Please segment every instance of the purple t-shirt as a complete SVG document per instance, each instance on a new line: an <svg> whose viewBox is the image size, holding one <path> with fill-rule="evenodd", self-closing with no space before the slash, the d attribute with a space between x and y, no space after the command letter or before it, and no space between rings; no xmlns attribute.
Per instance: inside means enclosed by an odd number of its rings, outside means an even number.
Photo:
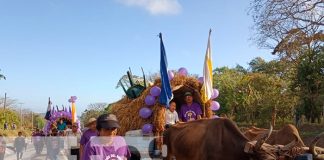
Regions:
<svg viewBox="0 0 324 160"><path fill-rule="evenodd" d="M42 141L43 139L43 135L40 133L37 133L33 134L33 138L32 136L33 140L32 138L33 142L33 143L37 143Z"/></svg>
<svg viewBox="0 0 324 160"><path fill-rule="evenodd" d="M89 141L92 136L97 136L97 131L94 131L90 129L89 129L85 131L81 137L80 142L81 145L86 145Z"/></svg>
<svg viewBox="0 0 324 160"><path fill-rule="evenodd" d="M91 139L86 145L84 151L85 151L82 158L84 160L122 160L126 158L130 158L131 155L127 145L123 137L118 136L112 137L104 137L96 136Z"/></svg>
<svg viewBox="0 0 324 160"><path fill-rule="evenodd" d="M184 104L181 106L180 115L179 113L179 118L184 122L193 121L191 120L196 120L198 115L202 115L202 113L201 106L197 103L193 102L191 105L191 106L186 105L188 104Z"/></svg>

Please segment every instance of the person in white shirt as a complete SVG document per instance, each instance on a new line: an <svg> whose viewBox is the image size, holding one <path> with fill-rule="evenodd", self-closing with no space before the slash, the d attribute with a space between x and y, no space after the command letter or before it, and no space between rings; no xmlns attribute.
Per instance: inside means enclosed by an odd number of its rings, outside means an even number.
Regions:
<svg viewBox="0 0 324 160"><path fill-rule="evenodd" d="M175 123L179 123L179 119L176 109L176 103L174 101L170 101L169 105L169 109L167 109L165 117L165 129L167 129L172 125L177 124Z"/></svg>
<svg viewBox="0 0 324 160"><path fill-rule="evenodd" d="M67 152L69 156L69 160L78 160L80 159L79 154L80 144L81 134L82 134L78 127L78 123L74 123L73 122L71 131L67 132L67 136L66 134L67 140L67 146L68 150Z"/></svg>

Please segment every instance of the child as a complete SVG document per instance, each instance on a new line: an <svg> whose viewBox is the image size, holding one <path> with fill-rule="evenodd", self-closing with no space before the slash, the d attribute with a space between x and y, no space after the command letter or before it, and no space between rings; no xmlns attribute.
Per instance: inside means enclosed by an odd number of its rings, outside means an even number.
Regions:
<svg viewBox="0 0 324 160"><path fill-rule="evenodd" d="M22 136L22 132L20 130L18 133L18 137L16 137L14 142L14 146L17 156L17 160L22 159L23 154L23 150L26 146L25 138Z"/></svg>
<svg viewBox="0 0 324 160"><path fill-rule="evenodd" d="M166 129L170 127L170 126L175 124L179 122L179 118L176 110L176 103L174 101L170 101L169 105L169 109L167 109L165 117L166 117L165 120L166 120L165 125L165 127Z"/></svg>

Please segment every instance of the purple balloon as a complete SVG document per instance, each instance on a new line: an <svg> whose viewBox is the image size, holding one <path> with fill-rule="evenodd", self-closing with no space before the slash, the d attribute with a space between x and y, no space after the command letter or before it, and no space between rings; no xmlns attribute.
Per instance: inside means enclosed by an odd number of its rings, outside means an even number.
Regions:
<svg viewBox="0 0 324 160"><path fill-rule="evenodd" d="M151 116L152 114L152 110L150 108L144 107L140 109L139 113L140 117L144 118L145 119Z"/></svg>
<svg viewBox="0 0 324 160"><path fill-rule="evenodd" d="M217 89L213 89L213 93L212 94L211 99L214 99L218 97L219 95L219 91Z"/></svg>
<svg viewBox="0 0 324 160"><path fill-rule="evenodd" d="M72 99L69 99L68 102L71 103L72 103Z"/></svg>
<svg viewBox="0 0 324 160"><path fill-rule="evenodd" d="M212 101L211 104L211 110L216 111L220 109L220 104L216 101Z"/></svg>
<svg viewBox="0 0 324 160"><path fill-rule="evenodd" d="M155 86L150 89L150 93L151 95L156 97L160 95L161 91L161 88L157 86Z"/></svg>
<svg viewBox="0 0 324 160"><path fill-rule="evenodd" d="M151 124L144 124L142 128L142 132L145 134L149 134L152 133L153 127L153 125Z"/></svg>
<svg viewBox="0 0 324 160"><path fill-rule="evenodd" d="M77 100L77 97L75 96L71 96L71 98L73 101Z"/></svg>
<svg viewBox="0 0 324 160"><path fill-rule="evenodd" d="M187 76L188 72L186 68L182 67L178 70L178 73L183 76Z"/></svg>
<svg viewBox="0 0 324 160"><path fill-rule="evenodd" d="M155 103L155 97L154 97L151 95L147 95L145 99L145 104L149 106L156 104Z"/></svg>
<svg viewBox="0 0 324 160"><path fill-rule="evenodd" d="M173 71L169 70L168 72L168 76L169 80L172 80L174 78L174 74Z"/></svg>
<svg viewBox="0 0 324 160"><path fill-rule="evenodd" d="M199 77L198 79L199 83L203 84L204 82L204 78L203 77Z"/></svg>

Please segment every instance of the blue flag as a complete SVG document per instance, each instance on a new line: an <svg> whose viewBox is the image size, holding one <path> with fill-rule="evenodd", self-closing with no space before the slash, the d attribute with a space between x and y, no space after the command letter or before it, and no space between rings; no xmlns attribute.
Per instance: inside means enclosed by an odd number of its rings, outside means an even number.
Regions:
<svg viewBox="0 0 324 160"><path fill-rule="evenodd" d="M160 32L159 36L160 40L160 49L161 53L160 66L161 84L161 93L159 99L160 104L164 105L169 106L169 103L173 96L172 93L170 82L169 80L167 66L168 66L166 52L165 54L165 50L162 38L162 34Z"/></svg>
<svg viewBox="0 0 324 160"><path fill-rule="evenodd" d="M47 110L46 114L44 118L47 120L49 120L51 116L51 106L52 102L51 104L50 98L49 98Z"/></svg>

